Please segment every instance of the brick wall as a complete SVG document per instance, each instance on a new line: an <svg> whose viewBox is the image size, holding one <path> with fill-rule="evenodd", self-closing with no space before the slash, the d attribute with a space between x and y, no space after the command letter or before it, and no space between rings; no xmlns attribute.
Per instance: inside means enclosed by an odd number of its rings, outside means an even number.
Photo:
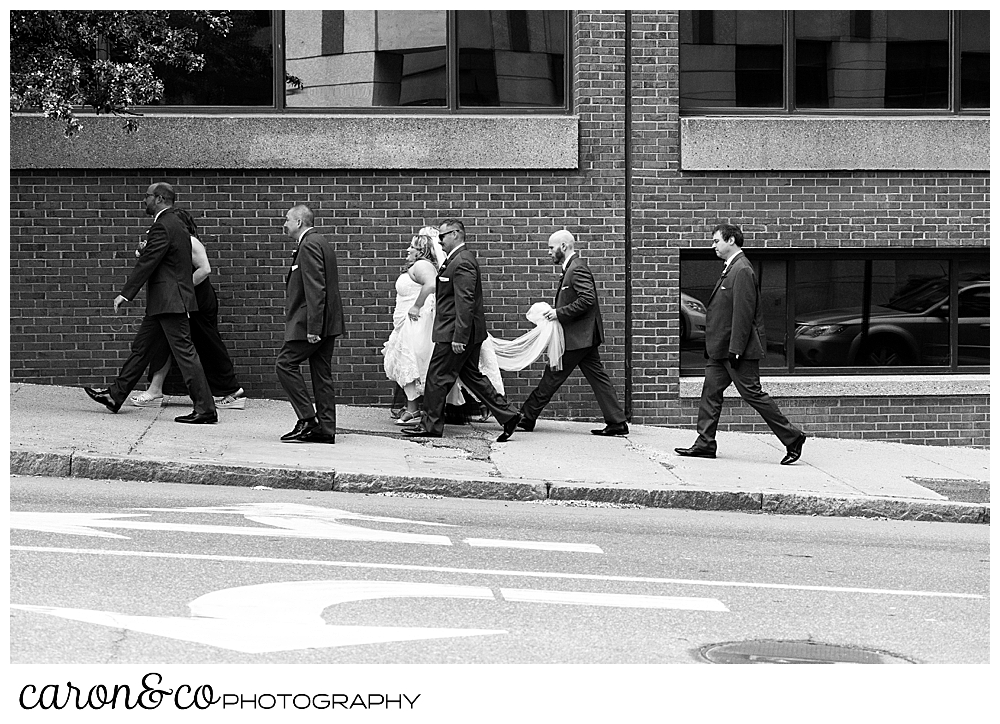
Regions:
<svg viewBox="0 0 1000 724"><path fill-rule="evenodd" d="M932 445L948 445L989 447L989 396L946 396L936 397L914 396L880 397L811 398L777 399L779 406L789 419L813 436L849 438ZM769 429L757 413L741 399L726 398L719 430L770 434ZM668 424L694 428L697 418L698 399L683 399L677 414ZM720 437L720 446L725 444Z"/></svg>
<svg viewBox="0 0 1000 724"><path fill-rule="evenodd" d="M75 385L108 383L123 361L142 310L141 297L121 319L112 316L111 303L131 269L136 241L148 225L140 199L149 183L165 179L178 187L180 205L193 211L204 232L220 294L222 335L229 345L240 380L252 397L282 397L272 367L281 340L284 283L291 247L280 231L283 214L293 203L308 202L317 213L319 228L337 242L348 331L339 342L334 361L342 404L389 404L390 386L382 371L380 349L390 330L394 280L401 271L409 236L419 227L450 216L464 219L483 268L488 322L494 335L511 339L530 327L523 315L533 301L551 300L559 278L544 249L549 233L564 226L578 233L598 281L607 340L601 351L620 396L625 397L625 331L631 330L633 420L656 424L692 425L691 401L679 398L678 295L680 249L706 246L712 225L730 219L746 230L748 255L755 247L988 246L989 175L984 173L820 172L683 172L679 164L677 12L632 13L632 308L625 319L625 12L575 12L574 110L580 119L580 168L572 171L533 170L326 172L150 169L125 172L11 170L11 380L46 384ZM965 430L966 438L989 444L983 400L957 398L930 407L925 398L892 400L926 430ZM865 431L905 432L881 428L883 401L857 403L855 412L845 412L842 400L782 401L790 414L816 415L823 434L852 436ZM548 415L577 418L599 418L599 410L583 378L575 375L553 400ZM520 373L505 373L508 397L522 402L542 374L540 363ZM721 428L757 423L742 420L731 404ZM929 434L908 439L921 442L946 438Z"/></svg>

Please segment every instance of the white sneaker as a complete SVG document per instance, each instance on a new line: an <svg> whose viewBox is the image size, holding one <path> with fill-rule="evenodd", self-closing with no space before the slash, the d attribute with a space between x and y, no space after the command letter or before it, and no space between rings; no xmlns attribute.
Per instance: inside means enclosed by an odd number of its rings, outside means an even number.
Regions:
<svg viewBox="0 0 1000 724"><path fill-rule="evenodd" d="M215 402L217 408L244 410L247 399L243 388L239 388L236 392L230 394L223 397L214 398Z"/></svg>

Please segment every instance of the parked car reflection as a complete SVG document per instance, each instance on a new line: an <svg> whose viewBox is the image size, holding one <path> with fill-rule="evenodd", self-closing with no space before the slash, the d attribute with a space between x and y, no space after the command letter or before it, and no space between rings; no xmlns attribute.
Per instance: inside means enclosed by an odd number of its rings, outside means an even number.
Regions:
<svg viewBox="0 0 1000 724"><path fill-rule="evenodd" d="M696 298L682 291L680 291L680 339L682 343L705 339L706 314L707 310L704 304Z"/></svg>
<svg viewBox="0 0 1000 724"><path fill-rule="evenodd" d="M807 366L889 366L908 365L929 366L950 364L948 280L938 277L891 299L885 305L872 305L867 339L863 341L863 321L860 307L825 310L796 321L795 340L795 364ZM989 280L966 284L959 291L959 364L989 364Z"/></svg>

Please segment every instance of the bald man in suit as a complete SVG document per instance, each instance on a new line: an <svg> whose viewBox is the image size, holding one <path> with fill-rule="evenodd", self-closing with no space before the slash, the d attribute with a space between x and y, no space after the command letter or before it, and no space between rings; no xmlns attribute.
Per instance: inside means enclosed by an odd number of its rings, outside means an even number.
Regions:
<svg viewBox="0 0 1000 724"><path fill-rule="evenodd" d="M546 313L547 319L559 321L564 331L565 347L560 370L554 370L547 364L540 382L521 407L522 418L518 427L527 432L533 431L538 416L564 382L578 366L595 394L606 424L604 428L591 430L592 434L602 436L623 436L629 433L625 414L618 400L612 383L603 365L598 348L604 340L603 324L594 276L586 262L576 251L576 239L569 230L559 230L551 235L548 242L549 253L553 263L562 265L562 277L555 299L554 308Z"/></svg>

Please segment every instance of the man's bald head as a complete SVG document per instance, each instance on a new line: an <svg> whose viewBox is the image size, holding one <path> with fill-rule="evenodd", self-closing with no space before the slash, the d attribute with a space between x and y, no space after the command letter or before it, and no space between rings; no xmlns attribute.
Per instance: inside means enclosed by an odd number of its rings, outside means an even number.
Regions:
<svg viewBox="0 0 1000 724"><path fill-rule="evenodd" d="M562 264L566 257L574 251L575 247L575 238L572 233L565 229L554 232L550 235L548 243L549 252L554 264Z"/></svg>

